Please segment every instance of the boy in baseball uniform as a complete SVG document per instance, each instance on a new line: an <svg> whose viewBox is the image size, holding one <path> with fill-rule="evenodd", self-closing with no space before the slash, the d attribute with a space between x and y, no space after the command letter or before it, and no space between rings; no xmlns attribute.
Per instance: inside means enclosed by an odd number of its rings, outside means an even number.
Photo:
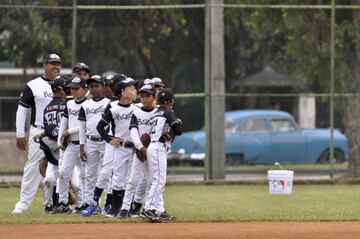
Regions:
<svg viewBox="0 0 360 239"><path fill-rule="evenodd" d="M75 165L80 166L80 157L79 153L80 147L79 134L80 122L78 118L81 106L86 100L87 89L86 80L76 76L68 86L71 90L71 94L73 95L74 99L67 101L64 116L61 120L58 139L58 145L65 150L62 161L59 166L59 206L56 211L58 213L70 213L71 211L68 205L69 181L73 173ZM75 207L80 210L86 206L83 205L81 187L76 190L78 194ZM64 138L68 138L68 143L66 147L64 145Z"/></svg>
<svg viewBox="0 0 360 239"><path fill-rule="evenodd" d="M107 109L102 119L99 123L97 128L102 137L110 144L114 146L113 170L112 183L113 190L112 197L112 208L106 216L107 217L111 218L116 216L120 210L122 204L125 191L126 183L129 177L130 169L133 157L133 144L130 140L130 131L129 129L131 117L136 106L131 103L136 99L136 90L135 86L138 82L130 78L126 78L126 79L116 84L114 88L114 94L119 97L118 103ZM113 136L108 134L105 129L111 123L111 128L114 132Z"/></svg>
<svg viewBox="0 0 360 239"><path fill-rule="evenodd" d="M86 81L90 91L92 98L85 101L81 106L78 118L81 122L79 130L80 144L80 157L85 163L85 184L84 201L87 205L91 205L96 182L100 164L101 166L105 149L105 141L98 132L96 128L104 113L106 108L110 101L109 99L104 97L104 80L98 75L94 75Z"/></svg>
<svg viewBox="0 0 360 239"><path fill-rule="evenodd" d="M174 95L171 89L165 88L158 92L157 101L159 107L150 121L151 127L150 132L151 142L147 150L147 158L149 167L150 181L150 190L146 198L145 210L140 215L153 221L168 220L173 220L174 218L165 211L164 206L163 194L166 181L167 159L167 153L171 146L171 143L174 139L176 135L182 135L182 121L176 117L175 112L172 110L174 102Z"/></svg>
<svg viewBox="0 0 360 239"><path fill-rule="evenodd" d="M156 91L154 87L150 85L143 85L138 92L139 93L142 105L140 108L135 109L132 116L130 125L131 135L131 139L138 150L142 152L145 157L140 158L135 154L133 160L129 179L126 186L125 194L121 210L118 216L120 218L126 218L129 216L135 217L139 215L137 213L131 214L129 212L137 188L144 178L145 184L145 189L147 183L149 179L148 166L147 160L140 161L146 159L146 148L140 140L140 136L144 134L148 134L150 131L150 120L156 110L155 101L156 101L155 97ZM135 207L140 209L142 205L138 202L134 201Z"/></svg>
<svg viewBox="0 0 360 239"><path fill-rule="evenodd" d="M95 190L94 189L93 201L86 210L83 211L82 215L86 217L94 215L97 211L99 202L103 191L106 190L107 191L105 204L103 209L102 214L105 215L110 211L112 203L112 184L111 179L113 171L114 145L106 142L105 150L103 159L103 163L100 170L97 180ZM126 76L122 74L113 75L105 77L105 92L107 98L110 98L110 102L106 107L105 111L107 111L114 106L118 105L118 96L115 96L114 92L114 88L117 83L126 79ZM108 134L110 137L114 137L114 130L109 123Z"/></svg>

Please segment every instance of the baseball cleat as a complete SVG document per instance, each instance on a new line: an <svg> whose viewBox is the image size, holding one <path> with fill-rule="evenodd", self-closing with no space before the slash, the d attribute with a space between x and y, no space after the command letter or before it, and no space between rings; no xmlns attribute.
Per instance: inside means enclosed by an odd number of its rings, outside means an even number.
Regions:
<svg viewBox="0 0 360 239"><path fill-rule="evenodd" d="M129 216L129 211L125 209L124 209L120 210L120 211L117 215L116 217L122 219L128 218Z"/></svg>
<svg viewBox="0 0 360 239"><path fill-rule="evenodd" d="M98 213L98 205L96 204L90 204L86 209L82 211L82 215L85 217L88 217L94 215Z"/></svg>
<svg viewBox="0 0 360 239"><path fill-rule="evenodd" d="M131 205L131 207L129 211L129 215L130 217L134 217L135 218L140 216L140 212L142 207L142 204L141 203L133 202Z"/></svg>
<svg viewBox="0 0 360 239"><path fill-rule="evenodd" d="M140 216L144 218L148 219L152 222L156 223L161 222L161 220L159 216L157 215L155 210L154 209L152 210L148 210L141 212Z"/></svg>
<svg viewBox="0 0 360 239"><path fill-rule="evenodd" d="M165 211L159 215L160 220L168 220L166 221L176 220L176 217L173 216L169 214Z"/></svg>
<svg viewBox="0 0 360 239"><path fill-rule="evenodd" d="M111 205L105 205L101 213L103 215L104 215L108 214L111 208Z"/></svg>
<svg viewBox="0 0 360 239"><path fill-rule="evenodd" d="M15 208L12 212L12 214L21 214L25 213L25 210L19 209L20 208Z"/></svg>

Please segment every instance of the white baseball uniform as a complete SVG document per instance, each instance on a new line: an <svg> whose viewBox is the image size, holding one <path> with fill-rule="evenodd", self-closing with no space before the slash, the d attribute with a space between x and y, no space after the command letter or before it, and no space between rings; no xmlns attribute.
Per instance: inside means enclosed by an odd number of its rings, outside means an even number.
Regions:
<svg viewBox="0 0 360 239"><path fill-rule="evenodd" d="M129 142L130 138L130 132L129 128L132 114L136 107L132 104L123 105L119 103L108 109L107 109L102 119L99 123L98 128L99 132L106 141L109 142L111 141L112 137L108 135L104 129L107 125L111 124L111 128L114 133L114 137L121 139L123 141L123 145L120 147L114 147L113 172L112 180L113 194L113 210L120 210L123 199L125 187L129 177L131 164L133 159L133 151L132 146L133 144Z"/></svg>
<svg viewBox="0 0 360 239"><path fill-rule="evenodd" d="M99 165L102 165L105 148L106 141L102 138L97 129L97 126L102 117L104 113L106 108L110 101L111 100L107 98L103 98L97 99L92 98L84 102L81 107L78 119L83 122L81 125L79 133L80 133L80 144L85 144L85 151L87 155L87 160L85 164L85 186L84 201L88 204L92 203L92 200L99 170Z"/></svg>
<svg viewBox="0 0 360 239"><path fill-rule="evenodd" d="M150 122L151 126L150 134L151 138L151 142L147 150L147 159L149 167L150 179L151 184L149 193L147 194L145 206L145 210L155 210L159 215L165 211L164 206L163 193L166 182L167 156L168 149L171 147L171 140L173 140L176 135L181 135L181 121L177 120L176 116L174 111L159 107ZM164 137L165 134L170 135L171 139Z"/></svg>
<svg viewBox="0 0 360 239"><path fill-rule="evenodd" d="M149 173L147 159L145 162L141 162L134 154L134 159L132 163L130 175L129 179L126 186L124 199L121 210L129 210L136 191L140 184L145 181L145 185L141 185L146 188L146 183L149 179ZM143 146L140 140L140 136L145 133L150 133L150 120L154 114L157 109L153 108L148 110L141 107L134 110L132 117L130 126L131 134L131 138L134 143L135 147L139 149ZM139 203L143 203L143 199L138 198L139 201L134 200Z"/></svg>
<svg viewBox="0 0 360 239"><path fill-rule="evenodd" d="M13 213L23 213L29 208L36 194L41 178L39 170L39 161L45 156L38 143L34 142L33 137L43 131L43 115L44 109L52 99L53 95L51 88L49 84L49 80L42 76L28 82L22 92L18 103L18 107L16 117L16 137L21 138L25 137L25 128L27 115L31 111L29 138L28 151L28 159L24 167L23 176L21 186L20 201L15 206Z"/></svg>
<svg viewBox="0 0 360 239"><path fill-rule="evenodd" d="M64 113L64 117L62 117L59 131L58 144L60 145L63 132L67 129L70 133L69 142L59 166L59 202L66 205L68 202L69 182L74 170L76 164L79 168L81 178L81 168L83 167L81 162L79 152L80 148L79 134L80 122L78 118L81 106L86 100L86 98L83 99L78 101L74 99L67 102L66 105L67 106ZM82 180L80 180L80 188L76 188L77 200L75 206L77 207L81 207L83 203Z"/></svg>

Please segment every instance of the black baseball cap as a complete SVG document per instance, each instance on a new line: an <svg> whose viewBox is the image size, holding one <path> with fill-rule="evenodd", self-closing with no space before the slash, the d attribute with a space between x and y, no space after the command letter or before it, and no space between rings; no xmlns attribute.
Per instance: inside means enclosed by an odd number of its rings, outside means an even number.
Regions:
<svg viewBox="0 0 360 239"><path fill-rule="evenodd" d="M116 96L120 95L125 88L131 86L131 85L135 85L139 82L131 78L126 78L125 80L118 82L115 86L113 92L114 90L114 95Z"/></svg>
<svg viewBox="0 0 360 239"><path fill-rule="evenodd" d="M92 82L96 82L100 83L104 85L105 84L103 78L99 75L95 75L91 76L88 80L87 78L86 82L88 85Z"/></svg>
<svg viewBox="0 0 360 239"><path fill-rule="evenodd" d="M150 84L146 84L142 86L138 91L138 93L146 92L147 93L151 95L154 95L155 97L156 92L155 88L151 85Z"/></svg>
<svg viewBox="0 0 360 239"><path fill-rule="evenodd" d="M118 83L122 81L126 80L127 77L123 74L117 74L113 76L111 80L110 87L113 91L115 91L115 87L117 84Z"/></svg>
<svg viewBox="0 0 360 239"><path fill-rule="evenodd" d="M74 77L71 82L71 83L67 85L67 87L72 88L81 88L79 87L85 88L87 84L86 85L86 80L82 78L78 77Z"/></svg>
<svg viewBox="0 0 360 239"><path fill-rule="evenodd" d="M79 71L84 70L89 73L90 73L90 69L88 65L82 62L79 62L75 64L72 70L74 74L75 73Z"/></svg>
<svg viewBox="0 0 360 239"><path fill-rule="evenodd" d="M113 80L112 80L114 76L115 75L109 75L105 76L104 80L104 84L108 86L110 86Z"/></svg>
<svg viewBox="0 0 360 239"><path fill-rule="evenodd" d="M59 57L60 56L54 53L50 53L52 54L47 54L44 58L43 62L44 64L48 63L57 62L62 63L61 58Z"/></svg>
<svg viewBox="0 0 360 239"><path fill-rule="evenodd" d="M59 127L55 124L48 124L50 125L46 125L44 130L45 136L49 137L50 139L54 139L54 140L58 138L59 131Z"/></svg>
<svg viewBox="0 0 360 239"><path fill-rule="evenodd" d="M171 102L175 99L173 91L169 88L165 88L159 91L157 96L157 100L159 104L166 104Z"/></svg>
<svg viewBox="0 0 360 239"><path fill-rule="evenodd" d="M50 85L53 92L54 93L58 90L64 90L66 85L66 81L67 77L65 76L59 76L55 78L55 80L49 82L49 86Z"/></svg>

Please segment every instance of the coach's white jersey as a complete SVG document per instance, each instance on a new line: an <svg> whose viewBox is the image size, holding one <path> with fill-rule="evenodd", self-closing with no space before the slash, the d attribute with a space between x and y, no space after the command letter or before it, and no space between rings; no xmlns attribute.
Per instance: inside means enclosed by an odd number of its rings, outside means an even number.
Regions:
<svg viewBox="0 0 360 239"><path fill-rule="evenodd" d="M157 109L157 107L154 108L149 110L145 109L141 107L142 108L136 108L133 113L131 121L130 128L136 127L138 129L139 133L139 135L141 135L145 133L150 133L151 126L150 121Z"/></svg>
<svg viewBox="0 0 360 239"><path fill-rule="evenodd" d="M64 118L65 116L68 120L68 127L69 129L78 128L80 127L80 122L78 119L81 106L86 100L86 98L83 99L79 101L73 100L69 100L66 105L66 108L64 114ZM75 141L79 140L79 135L78 130L76 133L70 134L70 139L71 141Z"/></svg>
<svg viewBox="0 0 360 239"><path fill-rule="evenodd" d="M106 123L107 124L111 124L112 130L114 132L114 136L118 138L120 138L124 140L129 140L130 138L130 130L129 130L131 118L133 112L137 107L132 104L125 105L121 105L120 102L107 110L102 119L102 121Z"/></svg>
<svg viewBox="0 0 360 239"><path fill-rule="evenodd" d="M43 115L45 107L49 104L53 97L53 93L50 85L49 84L50 80L47 79L42 76L34 79L28 82L25 87L20 96L18 104L26 108L31 108L31 117L30 124L39 128L43 126Z"/></svg>
<svg viewBox="0 0 360 239"><path fill-rule="evenodd" d="M83 103L81 108L80 111L78 119L82 121L86 121L86 130L85 134L90 136L97 137L101 137L98 131L97 130L97 126L102 117L104 113L106 108L110 101L110 99L106 98L102 98L100 99L91 99L87 100Z"/></svg>

